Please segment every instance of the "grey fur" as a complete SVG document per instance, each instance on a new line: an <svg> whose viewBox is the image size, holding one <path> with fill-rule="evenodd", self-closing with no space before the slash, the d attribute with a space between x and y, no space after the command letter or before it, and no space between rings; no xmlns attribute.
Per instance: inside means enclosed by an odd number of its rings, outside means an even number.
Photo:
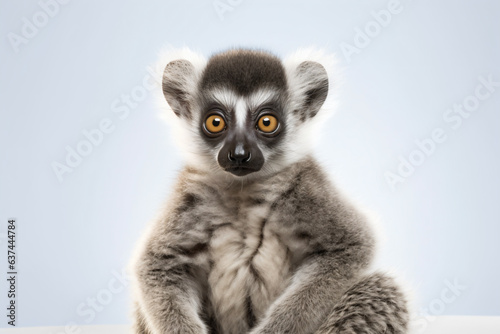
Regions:
<svg viewBox="0 0 500 334"><path fill-rule="evenodd" d="M286 166L256 173L240 178L200 165L188 165L181 171L168 203L141 243L134 264L135 289L135 333L209 333L213 334L268 333L386 333L401 334L407 331L408 314L405 297L393 280L381 273L366 273L374 253L374 238L365 217L341 195L311 155L305 155ZM316 62L304 62L294 71L305 90L302 107L296 118L291 117L294 111L286 106L279 112L291 114L283 122L305 122L316 115L326 97L328 84L323 67ZM175 113L180 101L193 100L204 91L182 93L174 103L176 87L188 87L176 71L173 78L164 80L164 91ZM241 58L236 51L218 56L231 62L227 76L238 72L237 63L249 55L245 50ZM266 64L272 56L251 53L255 63ZM251 66L243 68L250 74L260 77L265 73ZM183 110L190 115L203 114L203 106L198 109ZM268 157L280 150L277 145L267 149ZM281 158L275 156L265 162L269 164ZM290 91L295 88L284 85L281 90ZM232 90L245 95L240 86ZM191 68L181 60L181 68ZM210 152L218 149L214 144ZM275 82L274 74L269 80ZM293 132L282 135L293 136Z"/></svg>

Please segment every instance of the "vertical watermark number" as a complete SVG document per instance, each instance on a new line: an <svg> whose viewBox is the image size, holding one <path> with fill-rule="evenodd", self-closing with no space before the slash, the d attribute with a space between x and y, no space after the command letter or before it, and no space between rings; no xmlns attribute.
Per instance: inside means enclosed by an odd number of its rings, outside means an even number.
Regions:
<svg viewBox="0 0 500 334"><path fill-rule="evenodd" d="M7 323L12 326L16 326L16 310L17 306L16 304L17 300L16 296L17 292L17 268L16 245L16 219L9 219L7 226L7 280L8 284L7 299L8 303L7 308Z"/></svg>

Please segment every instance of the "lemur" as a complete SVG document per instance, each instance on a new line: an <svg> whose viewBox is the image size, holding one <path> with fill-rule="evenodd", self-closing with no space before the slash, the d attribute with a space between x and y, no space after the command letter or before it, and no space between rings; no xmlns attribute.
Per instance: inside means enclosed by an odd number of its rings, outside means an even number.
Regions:
<svg viewBox="0 0 500 334"><path fill-rule="evenodd" d="M390 275L368 271L373 257L375 241L366 216L341 194L312 154L312 142L317 135L316 126L330 110L323 105L331 89L325 56L315 53L297 53L283 61L275 55L259 50L233 49L212 56L207 60L188 49L170 57L164 68L162 79L162 93L171 111L187 162L180 172L172 193L157 219L153 221L139 243L132 263L134 283L134 332L145 334L185 334L376 333L407 333L409 316L406 295Z"/></svg>

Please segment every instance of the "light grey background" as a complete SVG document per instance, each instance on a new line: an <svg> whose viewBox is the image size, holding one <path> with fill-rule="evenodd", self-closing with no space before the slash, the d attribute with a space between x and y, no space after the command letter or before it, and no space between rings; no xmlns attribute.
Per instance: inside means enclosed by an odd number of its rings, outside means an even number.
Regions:
<svg viewBox="0 0 500 334"><path fill-rule="evenodd" d="M343 78L339 93L340 103L336 116L328 121L317 156L351 197L378 215L384 239L376 266L398 271L413 288L418 311L434 315L500 315L499 220L498 208L500 196L499 124L500 86L455 130L442 118L446 110L472 96L481 76L500 82L499 5L497 1L401 1L401 10L367 45L349 59L341 51L342 42L354 45L356 28L363 29L375 20L370 12L387 9L389 1L172 1L73 1L63 5L16 53L9 39L9 32L22 36L23 17L30 21L43 9L37 1L2 1L0 7L1 62L0 177L0 254L6 254L6 220L14 216L18 221L19 300L18 325L31 326L78 324L128 324L129 287L115 278L129 260L133 246L144 227L165 200L181 164L179 153L171 143L168 127L160 120L151 93L123 120L112 109L112 102L139 87L163 45L188 46L206 55L235 46L265 48L282 57L300 47L314 45L337 53ZM85 138L81 131L94 129L107 117L115 127L71 173L64 174L60 183L52 168L53 161L64 163L67 145L74 149ZM408 158L418 147L414 140L428 139L435 128L441 128L447 139L392 191L384 174L397 171L400 156ZM7 306L5 280L1 279L0 310ZM220 15L214 6L222 3L232 8ZM5 255L0 257L1 272L6 273ZM460 284L459 290L449 289L450 284ZM0 326L6 327L6 318L2 314Z"/></svg>

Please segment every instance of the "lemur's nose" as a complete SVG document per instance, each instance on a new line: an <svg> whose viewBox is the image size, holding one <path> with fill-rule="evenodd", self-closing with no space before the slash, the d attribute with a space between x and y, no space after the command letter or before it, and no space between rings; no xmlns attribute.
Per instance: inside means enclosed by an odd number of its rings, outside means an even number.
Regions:
<svg viewBox="0 0 500 334"><path fill-rule="evenodd" d="M264 157L256 142L256 139L242 133L232 133L230 129L223 146L220 150L217 159L218 163L225 171L237 176L243 176L260 170L264 163Z"/></svg>
<svg viewBox="0 0 500 334"><path fill-rule="evenodd" d="M230 149L228 153L228 159L233 162L240 163L246 163L250 161L251 157L251 153L249 149L243 144L242 143L238 143L234 148L235 149Z"/></svg>

